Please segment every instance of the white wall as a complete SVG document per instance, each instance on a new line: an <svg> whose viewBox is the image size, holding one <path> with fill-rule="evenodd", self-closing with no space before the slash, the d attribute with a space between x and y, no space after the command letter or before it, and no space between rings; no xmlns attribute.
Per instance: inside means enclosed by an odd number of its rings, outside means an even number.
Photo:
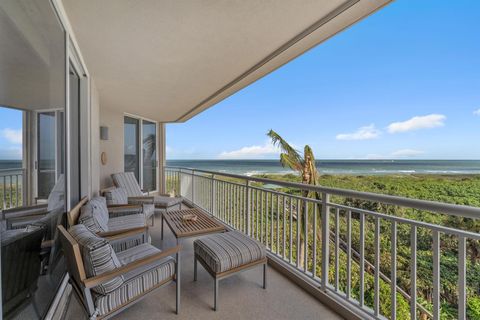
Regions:
<svg viewBox="0 0 480 320"><path fill-rule="evenodd" d="M100 140L99 133L96 140L100 141L99 148L100 154L105 151L107 159L107 163L103 166L100 161L100 156L97 158L100 165L99 175L100 181L100 188L108 187L113 185L110 175L113 173L122 172L124 171L124 157L123 153L124 143L124 138L123 125L124 113L110 109L104 106L100 105L100 117L99 126L104 126L108 127L109 133L109 140Z"/></svg>

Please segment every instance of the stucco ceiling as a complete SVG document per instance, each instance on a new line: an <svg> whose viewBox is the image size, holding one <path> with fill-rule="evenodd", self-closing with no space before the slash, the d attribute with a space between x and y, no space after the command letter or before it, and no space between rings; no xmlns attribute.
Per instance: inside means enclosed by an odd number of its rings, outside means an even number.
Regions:
<svg viewBox="0 0 480 320"><path fill-rule="evenodd" d="M184 121L225 98L383 6L391 0L230 0L181 1L149 0L136 1L132 0L63 0L64 6L88 69L94 80L100 95L100 106L144 116L162 122Z"/></svg>

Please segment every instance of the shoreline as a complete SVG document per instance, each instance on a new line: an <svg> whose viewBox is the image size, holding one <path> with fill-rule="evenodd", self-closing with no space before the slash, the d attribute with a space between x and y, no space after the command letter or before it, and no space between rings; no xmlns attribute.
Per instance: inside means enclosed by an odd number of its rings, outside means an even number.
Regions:
<svg viewBox="0 0 480 320"><path fill-rule="evenodd" d="M358 178L363 177L401 177L457 177L463 177L467 178L476 177L480 177L480 173L423 173L400 173L380 173L376 174L364 173L321 173L319 176L320 178L325 177L354 177ZM259 174L246 175L244 176L259 177L294 177L299 176L298 173L257 173Z"/></svg>

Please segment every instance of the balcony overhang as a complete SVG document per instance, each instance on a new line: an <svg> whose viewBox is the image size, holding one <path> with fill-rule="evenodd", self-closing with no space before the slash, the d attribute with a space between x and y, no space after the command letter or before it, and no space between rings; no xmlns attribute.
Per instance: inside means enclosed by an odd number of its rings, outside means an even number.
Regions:
<svg viewBox="0 0 480 320"><path fill-rule="evenodd" d="M100 97L101 105L124 112L133 113L163 122L183 122L236 92L389 3L392 0L326 0L304 1L277 0L273 1L169 1L147 0L141 2L122 0L85 1L63 0L63 4L90 73L94 78Z"/></svg>

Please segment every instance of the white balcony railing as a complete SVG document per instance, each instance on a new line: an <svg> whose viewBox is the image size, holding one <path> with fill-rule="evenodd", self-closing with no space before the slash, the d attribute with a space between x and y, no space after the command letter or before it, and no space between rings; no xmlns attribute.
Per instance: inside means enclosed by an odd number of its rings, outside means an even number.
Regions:
<svg viewBox="0 0 480 320"><path fill-rule="evenodd" d="M450 318L453 308L454 318L467 319L467 298L480 296L480 284L467 280L467 270L478 268L476 259L467 259L472 251L477 250L480 237L478 230L462 230L460 226L440 225L420 219L427 213L464 221L472 221L480 217L480 208L470 207L384 195L331 188L187 168L165 167L167 191L174 191L235 229L243 232L265 244L270 256L282 260L293 270L317 284L319 289L333 295L351 310L360 310L373 318L384 319L443 319L444 297L455 295L455 303L450 300ZM446 285L443 275L449 272L458 275L454 287ZM304 191L317 192L319 197L314 199L300 195ZM406 210L419 214L405 217L398 213ZM384 247L390 248L385 252L381 252ZM418 215L418 220L410 217Z"/></svg>
<svg viewBox="0 0 480 320"><path fill-rule="evenodd" d="M25 176L23 168L19 168L17 169L0 169L0 209L5 209L17 207L22 205L25 198L25 192L24 185L25 185L23 180Z"/></svg>

